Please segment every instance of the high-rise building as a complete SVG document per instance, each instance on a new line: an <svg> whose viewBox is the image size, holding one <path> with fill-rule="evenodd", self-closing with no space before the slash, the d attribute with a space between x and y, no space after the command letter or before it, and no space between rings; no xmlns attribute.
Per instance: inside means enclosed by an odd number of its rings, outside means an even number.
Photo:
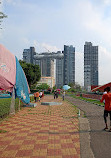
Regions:
<svg viewBox="0 0 111 158"><path fill-rule="evenodd" d="M36 60L36 64L39 63L40 63L41 72L41 76L44 77L50 77L56 80L54 81L56 82L53 81L54 84L55 82L57 88L61 88L59 87L63 86L63 59L64 57L63 52L62 54L59 50L56 54L55 52L50 53L46 52L38 54L35 55L34 58Z"/></svg>
<svg viewBox="0 0 111 158"><path fill-rule="evenodd" d="M89 91L91 90L91 86L98 86L98 46L93 46L91 42L85 42L84 49L84 85L85 89Z"/></svg>
<svg viewBox="0 0 111 158"><path fill-rule="evenodd" d="M75 47L71 46L73 45L69 46L64 45L64 52L63 50L64 58L64 84L68 85L70 83L75 83Z"/></svg>
<svg viewBox="0 0 111 158"><path fill-rule="evenodd" d="M59 88L63 86L64 84L75 83L75 48L72 46L68 46L64 45L64 50L62 54L59 50L57 53L53 52L51 53L47 52L39 53L41 54L35 53L34 47L30 47L30 49L24 49L23 54L23 59L25 62L35 64L40 66L41 72L41 78L42 76L44 81L44 77L51 77L51 83L52 81L52 77L55 81L52 83L55 83L57 88ZM48 79L49 81L49 78Z"/></svg>
<svg viewBox="0 0 111 158"><path fill-rule="evenodd" d="M56 59L56 86L57 88L61 88L63 85L63 68L64 64L63 66L64 62L64 58L59 58L61 59Z"/></svg>
<svg viewBox="0 0 111 158"><path fill-rule="evenodd" d="M51 65L52 67L51 63L52 63L50 58L45 58L41 59L41 66L40 64L41 70L41 74L43 77L47 77L51 76L51 69L52 69Z"/></svg>
<svg viewBox="0 0 111 158"><path fill-rule="evenodd" d="M35 64L34 57L34 56L36 53L35 52L35 48L34 47L30 47L30 49L24 49L23 54L23 61L25 61L27 63Z"/></svg>

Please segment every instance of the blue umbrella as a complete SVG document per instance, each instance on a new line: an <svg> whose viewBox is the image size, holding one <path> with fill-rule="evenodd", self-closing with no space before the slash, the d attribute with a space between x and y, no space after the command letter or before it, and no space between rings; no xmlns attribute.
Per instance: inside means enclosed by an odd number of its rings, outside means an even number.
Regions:
<svg viewBox="0 0 111 158"><path fill-rule="evenodd" d="M67 90L71 88L70 86L66 85L64 85L63 88L65 90Z"/></svg>

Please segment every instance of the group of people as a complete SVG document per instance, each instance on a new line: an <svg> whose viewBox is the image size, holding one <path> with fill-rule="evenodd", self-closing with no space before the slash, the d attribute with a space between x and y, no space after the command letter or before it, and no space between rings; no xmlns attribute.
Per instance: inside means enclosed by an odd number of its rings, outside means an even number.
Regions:
<svg viewBox="0 0 111 158"><path fill-rule="evenodd" d="M110 127L109 132L111 132L111 96L110 87L106 87L104 90L104 92L101 100L99 101L104 102L105 105L104 110L104 116L105 126L104 130L107 130L108 129L107 118L109 113L110 119Z"/></svg>
<svg viewBox="0 0 111 158"><path fill-rule="evenodd" d="M59 92L56 90L54 92L54 99L57 99L58 97ZM62 97L63 101L65 97L65 91L61 91Z"/></svg>
<svg viewBox="0 0 111 158"><path fill-rule="evenodd" d="M34 93L34 98L35 102L39 101L39 103L41 99L44 95L44 93L42 91L38 92L38 91Z"/></svg>

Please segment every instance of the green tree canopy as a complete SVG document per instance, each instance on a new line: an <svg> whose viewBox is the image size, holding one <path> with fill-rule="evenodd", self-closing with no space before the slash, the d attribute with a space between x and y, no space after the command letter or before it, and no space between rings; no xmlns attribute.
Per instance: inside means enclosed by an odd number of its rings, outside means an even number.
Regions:
<svg viewBox="0 0 111 158"><path fill-rule="evenodd" d="M46 90L50 87L47 83L43 83L39 85L38 84L37 89L42 90Z"/></svg>
<svg viewBox="0 0 111 158"><path fill-rule="evenodd" d="M82 91L82 90L81 86L77 83L69 83L70 88L71 87L68 91L77 92L78 91Z"/></svg>
<svg viewBox="0 0 111 158"><path fill-rule="evenodd" d="M0 12L0 26L2 21L1 19L6 18L8 16L6 15L2 12ZM1 27L0 29L2 29ZM1 3L1 2L0 1L0 3Z"/></svg>
<svg viewBox="0 0 111 158"><path fill-rule="evenodd" d="M28 63L25 62L21 60L19 60L19 62L25 73L29 86L33 85L34 84L38 82L36 81L39 81L41 76L40 69L39 65L35 65Z"/></svg>

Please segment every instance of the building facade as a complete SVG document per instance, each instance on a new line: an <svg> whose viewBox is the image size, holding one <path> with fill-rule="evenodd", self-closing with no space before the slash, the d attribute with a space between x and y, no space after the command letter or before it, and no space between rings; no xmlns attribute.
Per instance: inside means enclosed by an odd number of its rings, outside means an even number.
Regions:
<svg viewBox="0 0 111 158"><path fill-rule="evenodd" d="M53 88L55 85L55 78L53 77L41 77L40 81L36 84L39 85L45 83L47 84L51 87L49 88Z"/></svg>
<svg viewBox="0 0 111 158"><path fill-rule="evenodd" d="M64 58L64 71L62 72L64 72L63 76L64 74L64 80L63 78L64 85L68 85L70 83L75 83L75 47L71 46L73 45L69 46L64 45L64 52L63 50Z"/></svg>
<svg viewBox="0 0 111 158"><path fill-rule="evenodd" d="M64 66L63 68L64 64L64 58L60 58L62 59L56 59L56 86L57 88L61 88L63 85L63 74Z"/></svg>
<svg viewBox="0 0 111 158"><path fill-rule="evenodd" d="M25 63L29 63L34 64L35 63L34 56L35 54L36 56L35 48L34 47L30 47L30 49L24 49L23 54L23 61L27 62Z"/></svg>
<svg viewBox="0 0 111 158"><path fill-rule="evenodd" d="M54 82L57 88L61 88L59 87L63 86L63 59L64 57L63 52L62 54L59 50L57 53L53 52L52 53L46 52L38 54L35 55L34 58L36 60L36 64L39 63L40 63L41 72L41 76L44 77L52 77L53 79L53 84ZM54 81L55 78L55 82Z"/></svg>
<svg viewBox="0 0 111 158"><path fill-rule="evenodd" d="M93 46L91 42L85 42L84 49L84 85L85 89L89 91L91 90L91 86L98 86L98 46Z"/></svg>
<svg viewBox="0 0 111 158"><path fill-rule="evenodd" d="M35 49L34 47L30 47L30 49L24 49L23 54L23 59L25 62L35 64L40 66L41 72L41 79L43 76L42 82L45 81L49 81L51 76L51 83L54 83L56 83L55 84L57 88L61 88L63 85L71 83L75 83L75 48L72 46L68 46L64 45L64 50L61 54L61 51L49 53L50 52L45 52L38 54L39 53L35 53ZM43 78L46 77L46 80ZM52 85L54 84L49 84ZM52 81L53 79L53 82Z"/></svg>

